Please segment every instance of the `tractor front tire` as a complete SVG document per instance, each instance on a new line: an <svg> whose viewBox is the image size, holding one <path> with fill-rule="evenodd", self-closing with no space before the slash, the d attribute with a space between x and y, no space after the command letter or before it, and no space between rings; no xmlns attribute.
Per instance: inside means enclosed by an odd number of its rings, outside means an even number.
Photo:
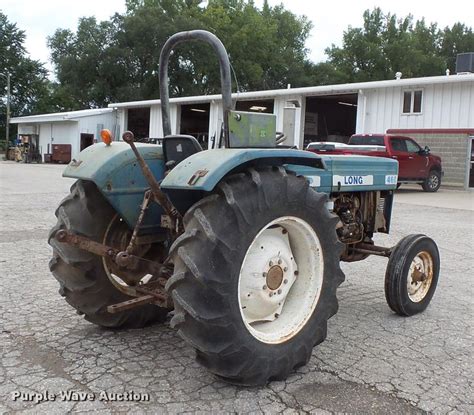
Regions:
<svg viewBox="0 0 474 415"><path fill-rule="evenodd" d="M440 261L439 252L436 243L430 238L421 234L413 234L405 237L396 245L389 259L386 270L385 281L385 293L387 302L390 308L397 314L401 316L411 316L425 310L429 304L435 292L438 280L440 267Z"/></svg>
<svg viewBox="0 0 474 415"><path fill-rule="evenodd" d="M65 229L89 238L97 242L102 243L109 224L114 217L115 212L100 193L94 183L86 181L78 180L71 188L71 192L61 203L56 211L57 223L51 230L48 241L53 248L53 256L49 264L50 270L60 285L59 292L75 310L87 320L100 326L112 328L139 328L154 322L165 321L168 310L154 305L147 305L114 314L107 313L106 306L132 299L115 287L110 280L104 268L102 257L57 241L54 236L58 230Z"/></svg>
<svg viewBox="0 0 474 415"><path fill-rule="evenodd" d="M197 361L218 376L232 383L246 385L262 385L269 381L285 379L294 369L308 363L313 347L325 340L327 329L327 320L337 312L336 288L345 280L339 261L343 246L338 240L336 233L337 218L329 213L326 204L327 196L310 188L306 179L287 172L282 168L254 169L225 178L213 194L204 198L191 207L184 217L185 233L176 240L169 251L176 270L165 288L171 293L176 308L171 323L185 340L195 348Z"/></svg>

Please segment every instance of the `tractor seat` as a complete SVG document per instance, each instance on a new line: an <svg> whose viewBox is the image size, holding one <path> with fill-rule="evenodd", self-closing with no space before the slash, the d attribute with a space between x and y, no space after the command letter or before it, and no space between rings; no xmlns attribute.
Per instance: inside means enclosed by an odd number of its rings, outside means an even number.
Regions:
<svg viewBox="0 0 474 415"><path fill-rule="evenodd" d="M203 150L201 146L197 140L193 136L187 135L168 135L163 140L163 153L166 165L171 168L178 164L185 159L194 154Z"/></svg>

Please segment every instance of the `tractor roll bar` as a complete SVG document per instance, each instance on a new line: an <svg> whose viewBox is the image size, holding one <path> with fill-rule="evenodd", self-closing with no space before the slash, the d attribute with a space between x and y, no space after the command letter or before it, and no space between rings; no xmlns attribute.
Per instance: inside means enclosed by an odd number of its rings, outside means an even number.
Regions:
<svg viewBox="0 0 474 415"><path fill-rule="evenodd" d="M169 106L169 92L168 71L169 57L174 47L180 43L193 40L198 40L203 41L211 45L214 49L218 56L220 65L221 87L223 110L223 134L225 147L229 147L229 137L228 114L232 109L231 82L230 64L227 52L221 41L213 34L204 30L194 30L192 31L180 32L173 35L167 40L160 53L159 66L160 95L161 105L163 130L164 136L171 135L170 115Z"/></svg>

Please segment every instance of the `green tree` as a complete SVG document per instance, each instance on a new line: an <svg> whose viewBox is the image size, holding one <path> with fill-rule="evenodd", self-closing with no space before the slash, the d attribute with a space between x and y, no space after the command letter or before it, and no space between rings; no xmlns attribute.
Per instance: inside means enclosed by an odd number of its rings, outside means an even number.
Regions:
<svg viewBox="0 0 474 415"><path fill-rule="evenodd" d="M124 83L120 91L119 97L130 97L127 99L150 99L159 97L159 54L164 43L174 33L185 30L202 29L203 25L196 16L202 15L202 11L199 6L200 1L189 0L185 1L181 0L169 1L149 0L145 1L127 1L127 11L120 19L119 25L121 29L117 34L115 44L117 52L121 52L124 57L124 72L129 74L128 81ZM196 86L201 82L200 75L196 68L196 58L201 50L197 45L180 45L179 50L179 59L170 59L170 75L172 88L171 95L182 95L192 93L196 90Z"/></svg>
<svg viewBox="0 0 474 415"><path fill-rule="evenodd" d="M111 21L97 22L94 17L80 19L76 33L63 29L58 29L48 41L52 59L57 68L56 73L59 84L53 90L55 94L64 98L71 97L65 104L66 109L92 108L106 105L110 102L115 90L127 82L127 73L123 70L124 62L124 57L116 53L114 44L118 17L114 17Z"/></svg>
<svg viewBox="0 0 474 415"><path fill-rule="evenodd" d="M411 15L400 19L394 14L384 14L380 8L376 8L371 11L367 9L363 15L363 26L358 28L349 27L344 33L342 47L331 46L325 50L329 58L327 63L333 67L329 81L344 82L350 82L393 79L396 72L401 71L404 77L413 77L442 75L447 68L453 71L457 53L474 51L474 37L471 29L460 23L454 24L452 28L439 29L436 24L427 25L424 19L414 22Z"/></svg>
<svg viewBox="0 0 474 415"><path fill-rule="evenodd" d="M474 33L472 28L468 27L461 23L456 23L451 28L445 27L440 46L441 54L445 61L447 69L450 69L451 73L454 73L455 67L456 55L459 53L474 52Z"/></svg>
<svg viewBox="0 0 474 415"><path fill-rule="evenodd" d="M6 122L6 101L5 97L6 93L7 74L11 74L11 116L22 116L31 114L36 112L40 102L46 108L48 89L47 71L41 63L28 57L24 44L25 38L25 33L16 26L16 24L9 21L6 15L0 12L0 93L2 97L0 101L0 139L4 141ZM11 124L10 133L10 139L16 136L16 126Z"/></svg>
<svg viewBox="0 0 474 415"><path fill-rule="evenodd" d="M206 29L216 34L227 47L241 91L285 87L289 82L294 86L310 85L312 63L308 60L305 45L311 26L305 17L297 17L282 6L270 7L266 1L262 9L257 8L252 1L234 0L210 0L205 7L200 0L128 0L127 11L122 15L117 14L108 22L98 22L93 18L84 18L80 20L77 31L59 30L48 40L61 90L73 98L76 107L103 106L113 101L149 99L159 97L158 69L159 53L167 38L179 30ZM172 95L186 95L217 93L220 87L218 62L209 46L197 42L192 44L180 45L170 61L170 83Z"/></svg>
<svg viewBox="0 0 474 415"><path fill-rule="evenodd" d="M293 86L303 86L309 84L308 71L311 65L307 57L308 51L304 45L312 27L310 22L304 17L298 17L281 6L270 7L266 1L261 10L255 7L254 2L214 0L209 2L203 14L204 27L213 32L222 39L228 50L241 90L284 88L289 82ZM212 89L216 90L217 84L214 84Z"/></svg>

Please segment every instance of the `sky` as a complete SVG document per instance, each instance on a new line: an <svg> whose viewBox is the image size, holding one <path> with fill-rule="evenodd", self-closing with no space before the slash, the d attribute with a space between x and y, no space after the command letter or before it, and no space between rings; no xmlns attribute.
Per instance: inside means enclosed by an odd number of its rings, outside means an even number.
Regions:
<svg viewBox="0 0 474 415"><path fill-rule="evenodd" d="M332 44L340 46L342 42L343 31L350 25L354 27L361 26L363 12L378 6L386 13L396 14L401 17L412 14L416 20L424 17L427 23L436 22L441 27L449 26L458 21L474 27L474 2L467 0L457 0L450 3L443 0L434 1L420 0L337 0L329 1L305 0L269 0L270 6L283 3L287 9L298 15L306 15L313 24L313 29L306 45L310 50L309 58L317 63L326 59L324 49ZM47 47L47 37L52 35L57 28L67 28L74 31L77 27L78 19L84 16L95 16L99 20L106 20L116 12L125 12L125 0L81 0L77 1L59 0L0 0L0 10L21 29L26 32L26 47L31 57L45 63L48 70L52 69L49 59L49 51ZM261 6L264 0L255 0L256 6Z"/></svg>

